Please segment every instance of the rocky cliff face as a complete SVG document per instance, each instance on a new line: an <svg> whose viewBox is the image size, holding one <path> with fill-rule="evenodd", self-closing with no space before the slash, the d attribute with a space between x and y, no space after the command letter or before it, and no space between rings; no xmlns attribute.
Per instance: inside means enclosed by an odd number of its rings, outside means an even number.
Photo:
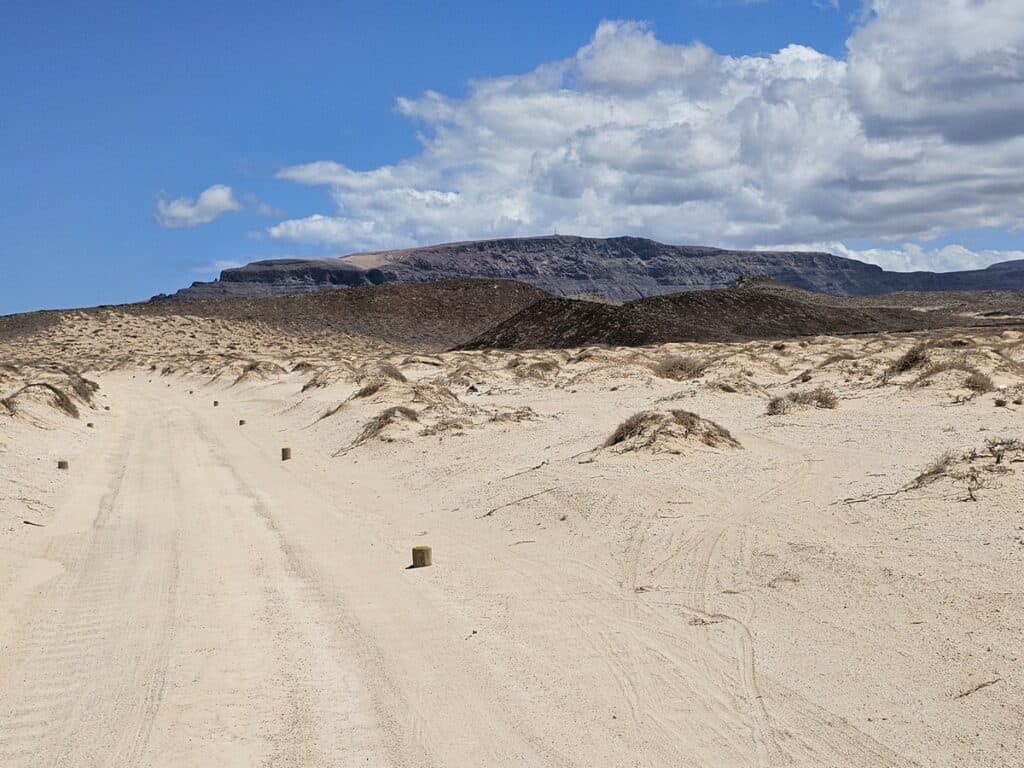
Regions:
<svg viewBox="0 0 1024 768"><path fill-rule="evenodd" d="M557 236L462 242L401 250L354 254L340 259L263 261L223 271L218 281L197 284L160 299L190 300L236 296L254 297L299 293L385 283L417 283L470 278L508 279L529 283L557 296L601 296L620 301L680 292L729 286L743 275L761 275L810 291L849 296L871 295L896 291L982 290L1024 289L1024 261L1007 262L982 270L946 273L888 273L879 267L825 253L799 252L737 251L698 246L673 246L634 237L600 239Z"/></svg>

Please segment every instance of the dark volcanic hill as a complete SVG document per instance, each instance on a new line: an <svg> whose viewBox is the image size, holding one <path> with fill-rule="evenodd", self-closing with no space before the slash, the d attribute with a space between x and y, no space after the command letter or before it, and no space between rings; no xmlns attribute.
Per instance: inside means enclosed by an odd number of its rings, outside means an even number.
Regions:
<svg viewBox="0 0 1024 768"><path fill-rule="evenodd" d="M906 273L888 272L876 266L826 253L798 252L737 251L698 246L674 246L634 237L599 239L559 235L453 243L409 249L355 254L337 259L262 261L223 271L217 281L195 284L170 296L160 295L157 299L192 300L214 298L282 295L387 283L416 283L478 278L515 280L533 285L559 297L601 296L620 301L681 292L726 287L745 275L765 276L808 291L850 296L863 296L899 291L994 290L1024 290L1024 261L1005 262L983 270L943 273L921 272Z"/></svg>
<svg viewBox="0 0 1024 768"><path fill-rule="evenodd" d="M459 348L466 349L527 349L579 347L593 345L635 346L672 342L709 342L798 337L814 335L847 335L876 332L900 332L968 326L1018 326L1024 323L1024 293L943 294L939 301L934 294L893 294L880 299L835 297L803 291L769 280L757 278L744 280L728 288L653 297L617 305L550 297L532 304Z"/></svg>
<svg viewBox="0 0 1024 768"><path fill-rule="evenodd" d="M528 284L496 280L464 280L425 285L388 285L361 287L353 290L284 296L195 301L186 303L157 302L123 305L119 309L134 314L154 316L174 315L250 321L255 320L288 334L310 338L333 334L351 334L380 340L405 347L436 350L448 348L465 342L548 295ZM4 318L0 318L0 337L3 333Z"/></svg>

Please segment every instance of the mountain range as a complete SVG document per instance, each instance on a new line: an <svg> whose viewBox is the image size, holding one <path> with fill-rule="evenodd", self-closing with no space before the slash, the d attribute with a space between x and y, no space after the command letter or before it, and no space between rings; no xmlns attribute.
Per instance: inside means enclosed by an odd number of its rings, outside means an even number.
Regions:
<svg viewBox="0 0 1024 768"><path fill-rule="evenodd" d="M359 253L332 259L283 259L254 262L244 266L223 270L216 281L198 282L171 295L161 294L153 300L196 300L233 297L252 298L394 283L420 283L479 278L512 280L530 284L558 297L601 297L617 301L730 286L743 276L762 276L810 291L841 296L868 296L900 291L1024 290L1024 260L1007 261L979 270L947 272L892 272L871 264L822 252L729 250L703 246L676 246L636 237L594 238L556 235L450 243L398 250Z"/></svg>

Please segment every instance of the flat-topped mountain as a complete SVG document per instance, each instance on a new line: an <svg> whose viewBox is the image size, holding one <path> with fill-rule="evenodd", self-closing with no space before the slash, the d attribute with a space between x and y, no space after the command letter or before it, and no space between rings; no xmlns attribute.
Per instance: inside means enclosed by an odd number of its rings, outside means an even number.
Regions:
<svg viewBox="0 0 1024 768"><path fill-rule="evenodd" d="M1007 262L981 270L942 273L926 272L888 272L877 266L823 252L728 250L702 246L673 246L638 237L595 238L557 235L451 243L399 250L359 253L335 259L294 259L262 261L223 271L217 281L196 283L171 295L154 298L182 300L282 295L387 283L417 283L479 278L523 281L561 297L600 296L619 301L728 286L744 275L759 275L810 291L849 296L873 295L897 291L1024 290L1024 260Z"/></svg>

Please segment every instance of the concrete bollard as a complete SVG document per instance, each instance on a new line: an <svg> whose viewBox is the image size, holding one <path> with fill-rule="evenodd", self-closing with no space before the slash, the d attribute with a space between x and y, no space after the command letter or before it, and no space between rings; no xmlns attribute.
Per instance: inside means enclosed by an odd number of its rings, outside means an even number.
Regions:
<svg viewBox="0 0 1024 768"><path fill-rule="evenodd" d="M290 447L283 447L281 450L281 460L284 461L290 460L292 457L292 451Z"/></svg>
<svg viewBox="0 0 1024 768"><path fill-rule="evenodd" d="M244 419L240 419L238 423L240 425L238 426L243 426L246 424L246 420Z"/></svg>
<svg viewBox="0 0 1024 768"><path fill-rule="evenodd" d="M58 470L65 470L69 469L69 462L66 460L58 460L57 465Z"/></svg>
<svg viewBox="0 0 1024 768"><path fill-rule="evenodd" d="M427 567L432 565L432 551L431 547L424 545L417 545L412 548L412 567L415 568Z"/></svg>

